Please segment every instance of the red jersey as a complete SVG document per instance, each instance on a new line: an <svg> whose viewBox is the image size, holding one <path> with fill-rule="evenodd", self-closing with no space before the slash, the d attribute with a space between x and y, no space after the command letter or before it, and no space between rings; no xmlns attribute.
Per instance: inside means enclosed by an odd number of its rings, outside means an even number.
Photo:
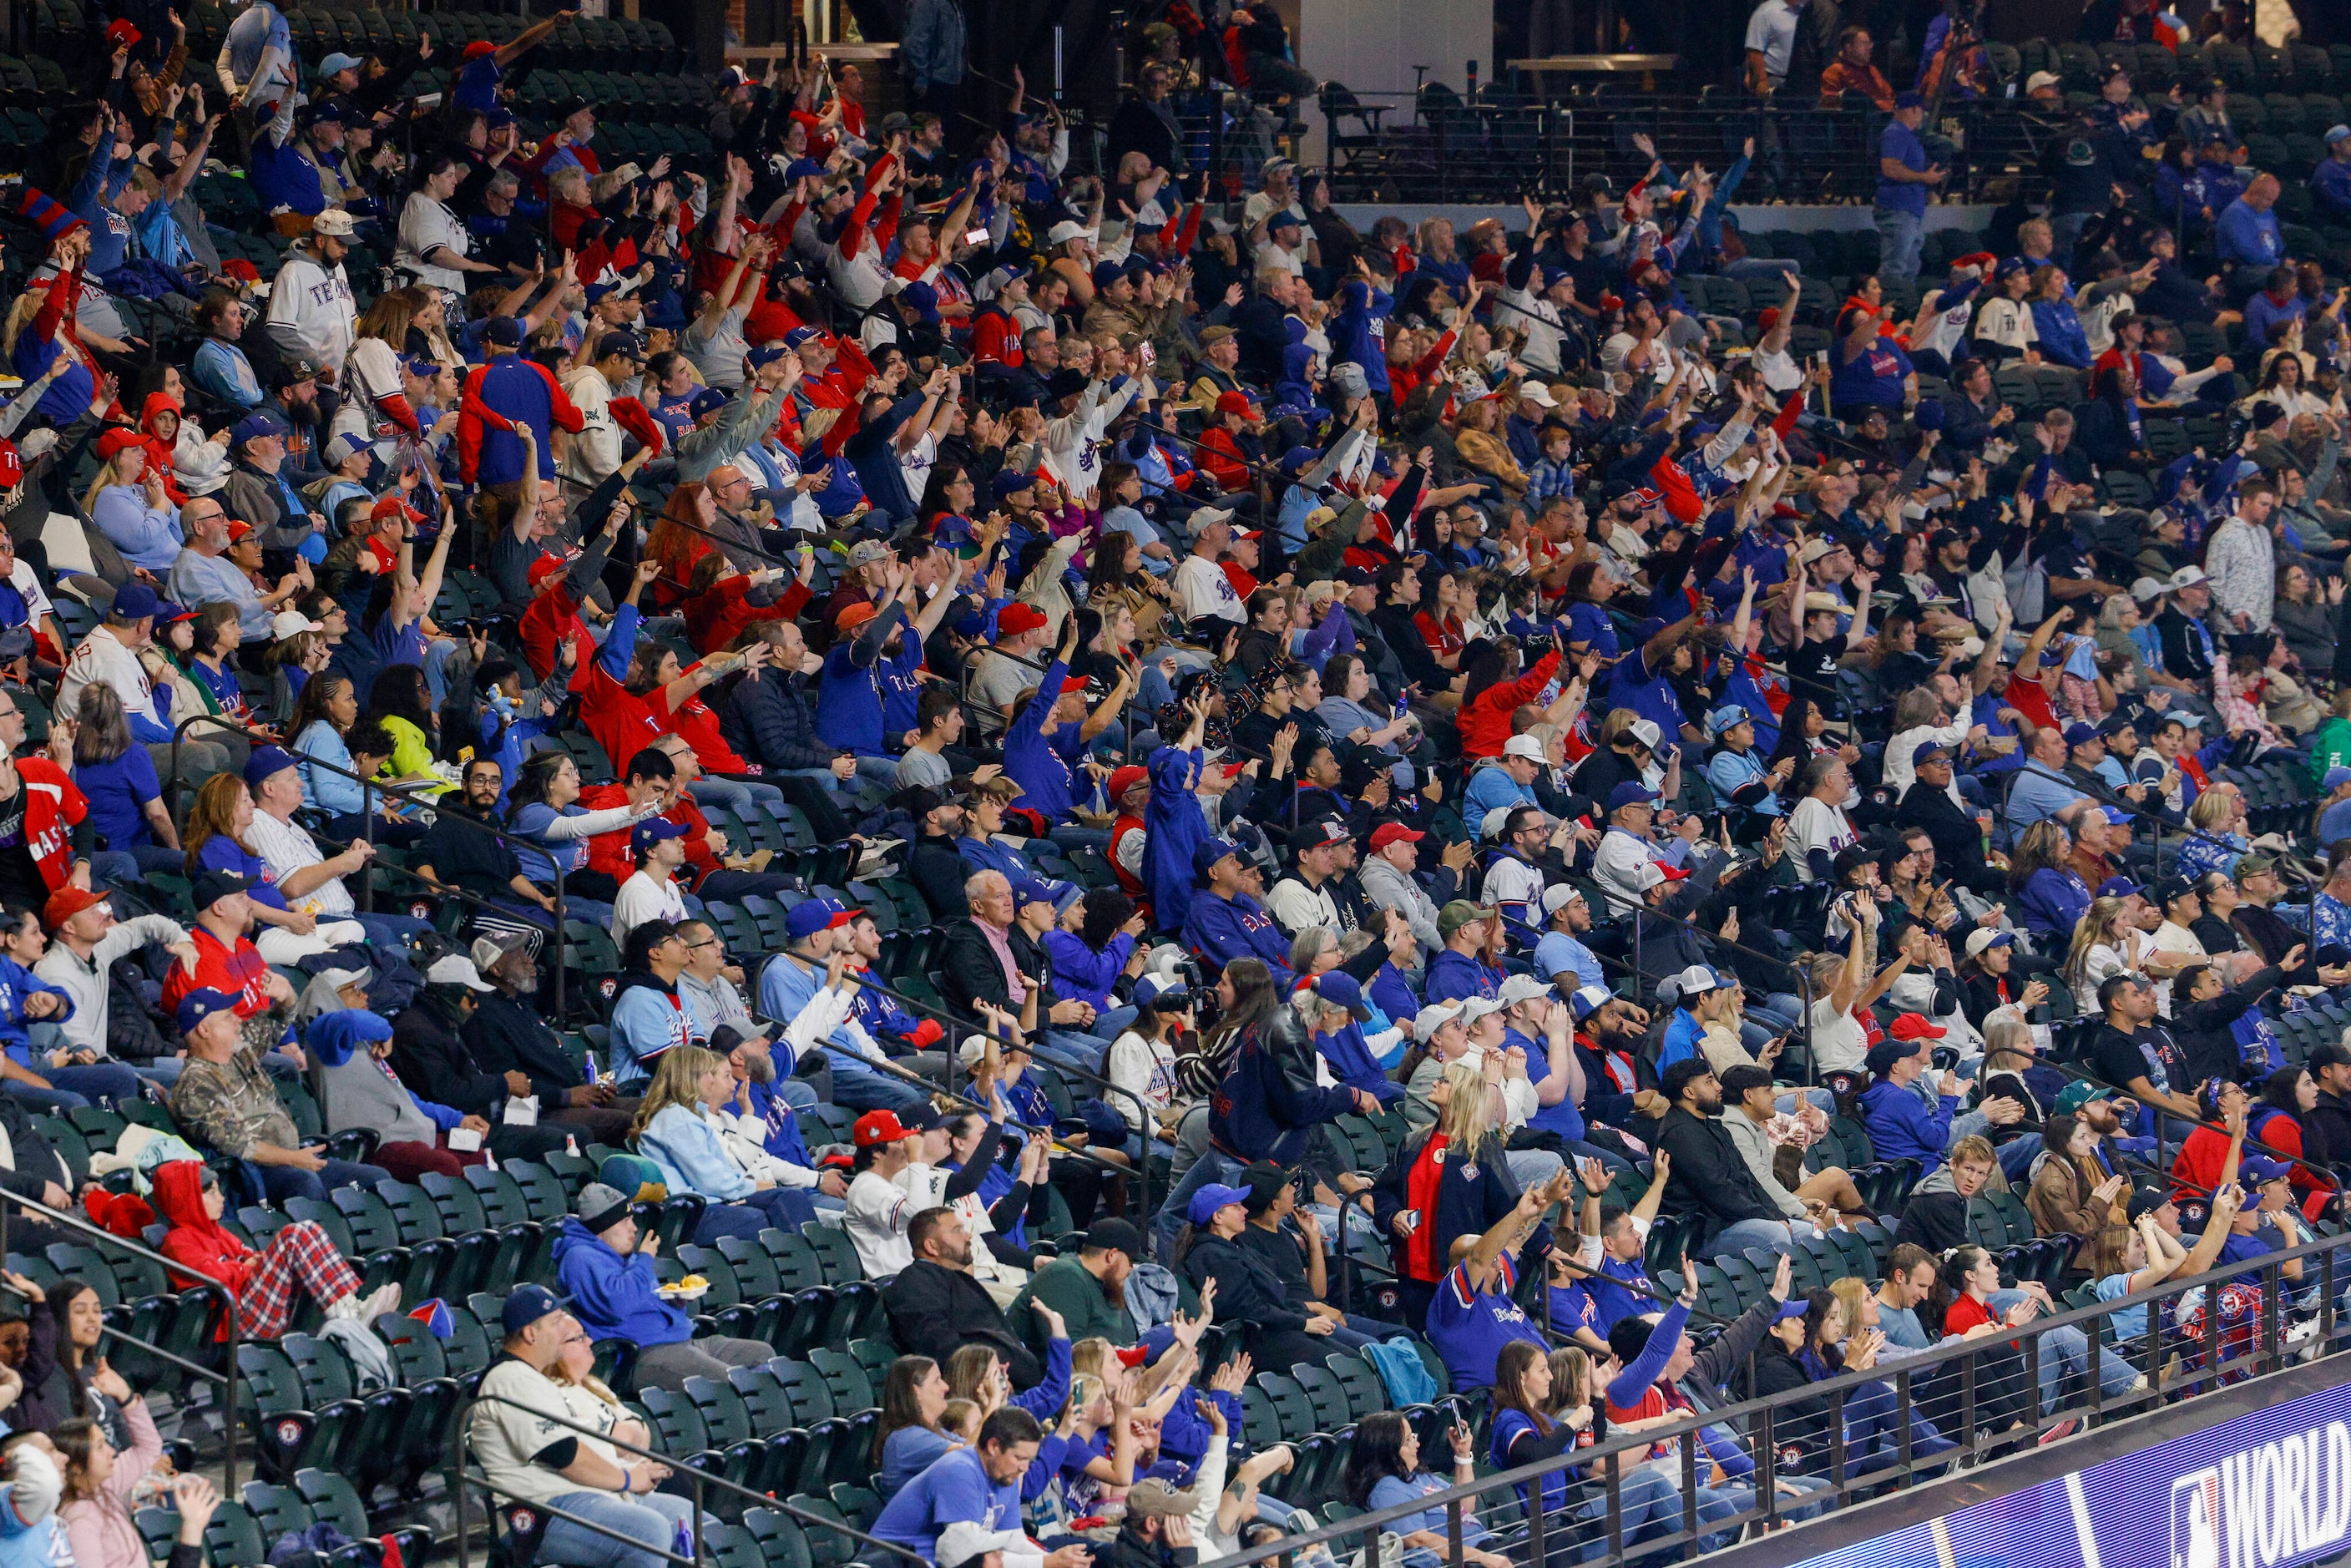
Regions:
<svg viewBox="0 0 2351 1568"><path fill-rule="evenodd" d="M198 955L197 971L191 977L183 965L172 964L163 985L162 1001L166 1011L175 1010L180 1001L194 990L209 988L237 998L235 1009L239 1019L250 1019L269 1007L267 986L270 969L250 940L240 936L232 949L199 923L190 926L190 936Z"/></svg>
<svg viewBox="0 0 2351 1568"><path fill-rule="evenodd" d="M569 689L581 695L581 721L618 771L624 771L630 759L669 732L656 716L650 698L631 693L608 672L600 654L581 657Z"/></svg>
<svg viewBox="0 0 2351 1568"><path fill-rule="evenodd" d="M716 716L697 693L666 716L668 732L687 740L706 773L741 773L750 766L724 740ZM647 706L656 723L663 722L662 705L657 701Z"/></svg>

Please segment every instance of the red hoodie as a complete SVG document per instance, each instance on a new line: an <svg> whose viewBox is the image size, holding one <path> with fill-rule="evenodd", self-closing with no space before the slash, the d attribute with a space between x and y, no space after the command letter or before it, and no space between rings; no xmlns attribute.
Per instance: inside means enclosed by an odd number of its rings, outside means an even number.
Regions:
<svg viewBox="0 0 2351 1568"><path fill-rule="evenodd" d="M154 1176L155 1207L172 1226L159 1247L162 1253L187 1271L175 1284L183 1288L207 1281L225 1287L233 1299L240 1296L258 1262L260 1256L205 1212L201 1182L204 1166L193 1160L178 1160L158 1166Z"/></svg>
<svg viewBox="0 0 2351 1568"><path fill-rule="evenodd" d="M160 390L150 394L142 406L140 418L140 429L144 438L142 444L148 455L148 468L162 476L167 494L175 505L184 505L188 498L177 480L173 465L174 441L167 441L154 430L155 420L163 412L183 417L183 403Z"/></svg>

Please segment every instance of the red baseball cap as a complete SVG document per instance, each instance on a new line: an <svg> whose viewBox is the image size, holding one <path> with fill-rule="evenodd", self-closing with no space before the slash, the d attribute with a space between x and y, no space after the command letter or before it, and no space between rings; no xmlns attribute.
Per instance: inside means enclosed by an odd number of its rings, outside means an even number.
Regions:
<svg viewBox="0 0 2351 1568"><path fill-rule="evenodd" d="M228 522L226 538L229 544L234 545L251 536L255 531L253 526L242 520L232 519Z"/></svg>
<svg viewBox="0 0 2351 1568"><path fill-rule="evenodd" d="M146 437L138 431L118 427L110 429L100 435L95 444L96 455L102 460L110 460L127 448L144 445Z"/></svg>
<svg viewBox="0 0 2351 1568"><path fill-rule="evenodd" d="M392 491L377 500L371 511L371 520L381 520L397 511L404 514L408 520L417 522L425 520L424 514L408 504L398 491Z"/></svg>
<svg viewBox="0 0 2351 1568"><path fill-rule="evenodd" d="M1115 801L1134 786L1147 782L1149 770L1142 766L1130 764L1115 769L1110 776L1106 788L1107 797Z"/></svg>
<svg viewBox="0 0 2351 1568"><path fill-rule="evenodd" d="M1668 865L1662 862L1651 862L1667 882L1679 881L1687 878L1690 873L1687 870Z"/></svg>
<svg viewBox="0 0 2351 1568"><path fill-rule="evenodd" d="M15 488L23 479L23 465L20 454L12 441L0 437L0 490Z"/></svg>
<svg viewBox="0 0 2351 1568"><path fill-rule="evenodd" d="M844 632L862 625L878 613L878 607L871 601L859 601L845 606L837 618L836 628Z"/></svg>
<svg viewBox="0 0 2351 1568"><path fill-rule="evenodd" d="M486 40L477 40L467 45L462 57L468 61L495 55L498 47L493 42Z"/></svg>
<svg viewBox="0 0 2351 1568"><path fill-rule="evenodd" d="M529 586L535 589L550 578L561 575L567 570L568 563L562 557L552 554L544 554L527 570L527 580Z"/></svg>
<svg viewBox="0 0 2351 1568"><path fill-rule="evenodd" d="M1219 414L1239 414L1247 416L1252 413L1253 405L1246 394L1238 392L1226 392L1218 395L1216 403L1216 412Z"/></svg>
<svg viewBox="0 0 2351 1568"><path fill-rule="evenodd" d="M871 1147L883 1143L897 1142L910 1135L892 1110L878 1109L867 1113L858 1118L852 1126L852 1143L859 1147Z"/></svg>
<svg viewBox="0 0 2351 1568"><path fill-rule="evenodd" d="M47 900L43 911L44 925L53 933L77 915L106 901L107 894L69 884L54 892Z"/></svg>
<svg viewBox="0 0 2351 1568"><path fill-rule="evenodd" d="M107 27L105 36L110 46L115 48L134 47L141 41L143 35L138 27L127 19L118 19Z"/></svg>
<svg viewBox="0 0 2351 1568"><path fill-rule="evenodd" d="M998 615L997 630L999 637L1017 635L1044 628L1048 623L1047 617L1033 606L1017 602L1004 608Z"/></svg>
<svg viewBox="0 0 2351 1568"><path fill-rule="evenodd" d="M1426 836L1424 831L1412 829L1401 823L1391 822L1384 824L1374 831L1369 840L1369 846L1374 852L1396 841L1416 841Z"/></svg>
<svg viewBox="0 0 2351 1568"><path fill-rule="evenodd" d="M1947 1029L1934 1024L1921 1015L1915 1013L1906 1013L1897 1017L1886 1031L1894 1039L1900 1040L1933 1040L1944 1038L1949 1032Z"/></svg>

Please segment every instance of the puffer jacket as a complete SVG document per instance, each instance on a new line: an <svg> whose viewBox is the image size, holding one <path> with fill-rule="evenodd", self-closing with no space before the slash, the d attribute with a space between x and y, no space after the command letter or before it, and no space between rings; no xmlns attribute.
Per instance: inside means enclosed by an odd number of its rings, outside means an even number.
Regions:
<svg viewBox="0 0 2351 1568"><path fill-rule="evenodd" d="M817 738L815 716L803 689L803 678L767 670L742 677L726 701L721 714L721 736L738 755L771 769L811 768L830 766L838 752Z"/></svg>

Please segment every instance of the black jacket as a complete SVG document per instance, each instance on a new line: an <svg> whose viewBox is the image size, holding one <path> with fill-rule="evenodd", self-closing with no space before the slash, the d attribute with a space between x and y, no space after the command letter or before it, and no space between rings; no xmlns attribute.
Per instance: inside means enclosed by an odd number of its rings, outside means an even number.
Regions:
<svg viewBox="0 0 2351 1568"><path fill-rule="evenodd" d="M2239 987L2200 1003L2176 999L2170 1032L2189 1060L2194 1083L2200 1083L2213 1077L2236 1078L2243 1053L2232 1032L2233 1023L2268 992L2284 983L2283 972L2273 966L2256 973Z"/></svg>
<svg viewBox="0 0 2351 1568"><path fill-rule="evenodd" d="M567 1092L583 1082L579 1065L564 1051L560 1040L529 998L499 993L481 996L476 1010L459 1030L460 1039L482 1069L492 1073L520 1071L528 1077L544 1112L563 1107Z"/></svg>
<svg viewBox="0 0 2351 1568"><path fill-rule="evenodd" d="M1397 1260L1397 1277L1421 1279L1432 1283L1444 1276L1453 1242L1458 1236L1480 1236L1515 1208L1520 1190L1496 1143L1491 1156L1468 1162L1447 1158L1441 1171L1433 1211L1423 1211L1419 1229L1427 1235L1429 1265L1425 1271L1413 1266L1394 1226L1396 1216L1409 1208L1408 1187L1410 1175L1435 1130L1423 1128L1409 1134L1398 1153L1379 1176L1372 1191L1374 1223ZM1549 1251L1548 1228L1539 1226L1520 1255L1522 1260Z"/></svg>
<svg viewBox="0 0 2351 1568"><path fill-rule="evenodd" d="M1708 1237L1729 1225L1748 1219L1782 1220L1785 1218L1756 1182L1731 1137L1718 1117L1699 1117L1677 1105L1663 1117L1658 1135L1660 1147L1671 1155L1671 1172L1663 1205L1668 1213L1703 1215Z"/></svg>
<svg viewBox="0 0 2351 1568"><path fill-rule="evenodd" d="M1138 1539L1130 1528L1123 1527L1108 1547L1097 1549L1093 1561L1101 1568L1191 1568L1200 1561L1197 1547L1173 1548L1164 1541L1145 1542Z"/></svg>
<svg viewBox="0 0 2351 1568"><path fill-rule="evenodd" d="M2301 1117L2306 1143L2314 1137L2323 1141L2329 1159L2343 1160L2351 1150L2351 1100L2321 1089L2313 1110Z"/></svg>
<svg viewBox="0 0 2351 1568"><path fill-rule="evenodd" d="M1959 879L1964 885L1980 892L1998 892L2003 888L2002 875L1984 861L1981 830L1974 816L1951 800L1948 792L1915 780L1904 793L1896 811L1896 826L1920 828L1928 834L1935 849L1938 873Z"/></svg>
<svg viewBox="0 0 2351 1568"><path fill-rule="evenodd" d="M1001 962L977 923L967 916L948 927L940 959L941 989L951 1006L965 1013L976 1014L972 1003L980 999L1018 1015L1021 1009L1012 1001ZM1050 986L1050 967L1038 944L1016 925L1008 931L1008 944L1017 970L1044 989L1039 999L1040 1028L1057 998Z"/></svg>
<svg viewBox="0 0 2351 1568"><path fill-rule="evenodd" d="M1183 1270L1196 1290L1203 1289L1212 1278L1216 1282L1217 1318L1263 1329L1303 1331L1307 1314L1286 1301L1281 1280L1262 1258L1234 1241L1200 1231L1196 1233L1183 1261Z"/></svg>
<svg viewBox="0 0 2351 1568"><path fill-rule="evenodd" d="M738 681L721 715L722 737L739 756L776 770L830 767L839 750L817 737L815 716L803 690L804 677L764 670Z"/></svg>
<svg viewBox="0 0 2351 1568"><path fill-rule="evenodd" d="M1937 1255L1968 1242L1967 1217L1970 1201L1947 1187L1939 1191L1914 1192L1907 1201L1895 1238L1896 1245L1910 1241Z"/></svg>
<svg viewBox="0 0 2351 1568"><path fill-rule="evenodd" d="M973 870L962 859L953 837L925 833L914 843L908 862L908 876L922 893L935 920L943 924L961 919L969 911L964 885Z"/></svg>
<svg viewBox="0 0 2351 1568"><path fill-rule="evenodd" d="M404 1085L419 1096L496 1122L502 1115L508 1089L502 1072L488 1071L477 1061L440 1006L428 992L393 1019L393 1042L389 1062Z"/></svg>
<svg viewBox="0 0 2351 1568"><path fill-rule="evenodd" d="M883 1301L895 1343L905 1354L926 1355L943 1365L964 1344L984 1343L1006 1359L1014 1386L1026 1390L1043 1377L1041 1364L1016 1333L984 1286L971 1274L923 1259L904 1269L883 1289Z"/></svg>

